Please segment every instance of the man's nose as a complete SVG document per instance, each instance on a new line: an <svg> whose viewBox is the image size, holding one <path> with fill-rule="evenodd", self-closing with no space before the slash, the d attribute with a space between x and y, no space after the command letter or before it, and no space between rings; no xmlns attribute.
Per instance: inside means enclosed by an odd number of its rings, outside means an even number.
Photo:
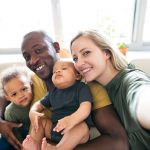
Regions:
<svg viewBox="0 0 150 150"><path fill-rule="evenodd" d="M39 59L38 56L35 56L33 55L30 60L30 64L34 65L35 64L36 64Z"/></svg>

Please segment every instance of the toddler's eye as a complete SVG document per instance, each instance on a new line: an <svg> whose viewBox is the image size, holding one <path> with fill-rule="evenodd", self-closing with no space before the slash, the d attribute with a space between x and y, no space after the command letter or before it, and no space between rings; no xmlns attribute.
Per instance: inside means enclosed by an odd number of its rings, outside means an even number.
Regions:
<svg viewBox="0 0 150 150"><path fill-rule="evenodd" d="M12 92L11 97L15 97L17 94L18 93L13 93Z"/></svg>
<svg viewBox="0 0 150 150"><path fill-rule="evenodd" d="M27 91L28 89L29 88L25 87L21 90L23 91Z"/></svg>

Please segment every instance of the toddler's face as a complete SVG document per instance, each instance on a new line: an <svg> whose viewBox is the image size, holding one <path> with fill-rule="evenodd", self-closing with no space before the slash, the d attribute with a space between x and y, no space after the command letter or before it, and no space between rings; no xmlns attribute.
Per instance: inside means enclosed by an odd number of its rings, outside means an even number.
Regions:
<svg viewBox="0 0 150 150"><path fill-rule="evenodd" d="M5 94L6 99L16 104L17 105L24 107L30 104L32 100L33 96L32 92L32 88L31 84L27 78L25 76L21 75L17 77L12 79L8 82L5 84L4 88L6 95Z"/></svg>

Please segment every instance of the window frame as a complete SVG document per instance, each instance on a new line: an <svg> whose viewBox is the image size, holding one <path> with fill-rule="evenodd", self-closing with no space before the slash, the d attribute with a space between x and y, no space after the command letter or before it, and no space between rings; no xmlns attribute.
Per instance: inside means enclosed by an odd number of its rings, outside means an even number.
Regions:
<svg viewBox="0 0 150 150"><path fill-rule="evenodd" d="M142 40L144 29L144 24L146 12L146 8L147 0L135 0L135 6L133 19L133 23L131 36L132 36L131 42L129 45L128 43L129 51L145 51L150 50L150 42L143 42ZM53 21L54 25L54 29L55 39L57 39L57 41L63 43L64 36L63 33L63 25L61 15L61 11L60 0L49 0L51 1L52 9ZM20 48L0 48L0 54L16 54L21 53Z"/></svg>
<svg viewBox="0 0 150 150"><path fill-rule="evenodd" d="M134 15L133 22L132 37L131 44L129 44L129 50L138 51L150 50L150 42L144 42L142 41L143 37L144 28L144 24L146 12L146 8L147 0L135 0L135 4Z"/></svg>

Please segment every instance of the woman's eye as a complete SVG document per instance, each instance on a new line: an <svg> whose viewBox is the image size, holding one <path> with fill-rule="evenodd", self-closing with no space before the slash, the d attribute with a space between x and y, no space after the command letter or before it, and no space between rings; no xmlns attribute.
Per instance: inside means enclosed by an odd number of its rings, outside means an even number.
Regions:
<svg viewBox="0 0 150 150"><path fill-rule="evenodd" d="M89 51L85 51L84 53L83 51L83 56L85 56L89 54L91 52Z"/></svg>
<svg viewBox="0 0 150 150"><path fill-rule="evenodd" d="M74 62L77 62L78 59L75 57L73 59Z"/></svg>

